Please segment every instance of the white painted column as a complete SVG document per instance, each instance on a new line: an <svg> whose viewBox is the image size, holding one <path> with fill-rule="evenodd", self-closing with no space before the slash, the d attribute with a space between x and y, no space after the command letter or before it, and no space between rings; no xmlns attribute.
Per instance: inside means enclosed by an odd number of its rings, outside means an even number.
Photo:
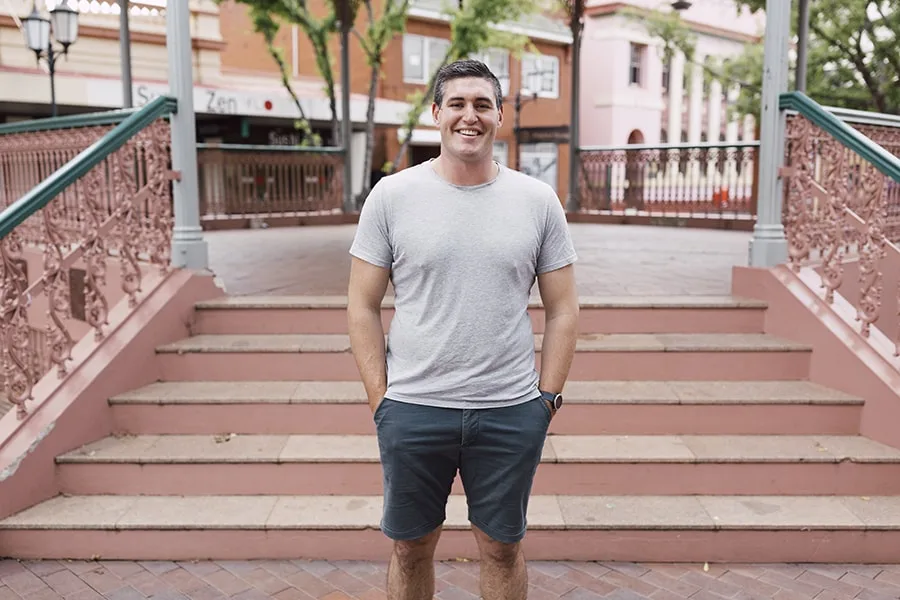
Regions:
<svg viewBox="0 0 900 600"><path fill-rule="evenodd" d="M783 163L785 136L785 118L779 107L779 96L787 91L788 77L788 58L791 18L791 3L784 0L766 0L766 29L765 33L761 125L761 139L759 167L759 190L757 219L749 249L750 266L768 268L785 262L787 258L787 245L782 221L783 183L778 172Z"/></svg>
<svg viewBox="0 0 900 600"><path fill-rule="evenodd" d="M710 143L715 143L719 142L721 133L722 113L722 103L723 99L722 86L721 82L715 79L711 81L710 90L710 96L708 100L707 138Z"/></svg>
<svg viewBox="0 0 900 600"><path fill-rule="evenodd" d="M677 51L672 57L669 74L668 105L668 121L667 130L669 143L680 143L681 139L682 127L685 58L683 52Z"/></svg>
<svg viewBox="0 0 900 600"><path fill-rule="evenodd" d="M726 141L729 143L735 143L739 141L740 137L740 132L739 115L726 113L726 119L728 122L726 128ZM728 91L727 95L728 99L727 107L727 111L731 111L740 94L740 90L739 86L732 86Z"/></svg>
<svg viewBox="0 0 900 600"><path fill-rule="evenodd" d="M171 116L171 148L173 169L181 173L180 181L173 181L174 226L172 245L172 266L204 271L208 266L208 252L200 223L195 111L193 103L192 48L190 25L191 17L189 3L185 1L168 2L166 21L167 30L168 73L170 93L177 101L177 113Z"/></svg>
<svg viewBox="0 0 900 600"><path fill-rule="evenodd" d="M755 118L751 115L745 115L742 123L743 129L743 140L748 142L752 141L756 141L756 134L755 130L756 126Z"/></svg>
<svg viewBox="0 0 900 600"><path fill-rule="evenodd" d="M703 98L703 78L702 57L695 57L695 64L691 64L691 77L689 95L689 113L688 142L692 144L699 144L701 140L702 128Z"/></svg>

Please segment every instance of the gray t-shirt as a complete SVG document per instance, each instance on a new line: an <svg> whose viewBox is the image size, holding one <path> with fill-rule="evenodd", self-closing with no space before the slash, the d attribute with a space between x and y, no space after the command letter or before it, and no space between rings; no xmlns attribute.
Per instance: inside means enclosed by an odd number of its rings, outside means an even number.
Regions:
<svg viewBox="0 0 900 600"><path fill-rule="evenodd" d="M526 175L501 166L498 177L486 184L466 187L452 185L436 174L430 161L384 178L375 185L361 211L357 232L350 251L353 256L380 267L390 268L395 297L395 313L387 336L387 397L397 401L449 408L483 408L509 406L533 399L538 396L534 333L527 309L536 275L564 267L577 260L560 200L550 186Z"/></svg>

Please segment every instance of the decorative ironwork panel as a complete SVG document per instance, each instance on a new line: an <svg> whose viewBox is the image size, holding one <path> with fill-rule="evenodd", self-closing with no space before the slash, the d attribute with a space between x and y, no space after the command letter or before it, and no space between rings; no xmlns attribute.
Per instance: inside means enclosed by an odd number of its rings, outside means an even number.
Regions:
<svg viewBox="0 0 900 600"><path fill-rule="evenodd" d="M756 210L755 191L757 145L708 144L699 146L673 146L597 149L580 150L580 194L582 211L621 214L629 212L693 216L754 215Z"/></svg>
<svg viewBox="0 0 900 600"><path fill-rule="evenodd" d="M61 379L69 373L72 349L77 340L74 331L72 271L81 270L82 290L75 290L80 313L98 341L105 336L111 304L124 297L132 307L136 305L148 267L165 272L169 270L173 224L170 158L170 133L167 121L160 119L141 131L0 241L0 395L15 404L20 417L24 416L36 382L53 370ZM3 171L7 194L23 194L106 133L110 128L98 127L0 136L0 167ZM120 284L117 290L107 281L111 269L118 269ZM27 277L25 263L30 264L33 272Z"/></svg>
<svg viewBox="0 0 900 600"><path fill-rule="evenodd" d="M885 175L873 165L801 115L789 115L787 119L784 220L789 249L789 264L796 272L807 266L819 268L826 303L833 304L835 294L842 286L855 285L857 319L860 335L869 337L882 312L884 293L883 273L889 251L894 253L893 259L900 259L900 253L890 244L898 232L889 219L889 211L897 198L897 183ZM859 274L858 282L846 281L844 270L848 260L857 262Z"/></svg>

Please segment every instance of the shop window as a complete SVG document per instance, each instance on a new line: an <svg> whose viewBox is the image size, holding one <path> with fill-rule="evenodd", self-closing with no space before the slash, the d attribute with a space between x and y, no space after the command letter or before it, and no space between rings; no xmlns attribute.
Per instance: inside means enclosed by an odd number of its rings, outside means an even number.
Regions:
<svg viewBox="0 0 900 600"><path fill-rule="evenodd" d="M558 187L558 145L550 143L539 143L535 144L522 144L520 148L520 171L544 182L551 186L556 191Z"/></svg>

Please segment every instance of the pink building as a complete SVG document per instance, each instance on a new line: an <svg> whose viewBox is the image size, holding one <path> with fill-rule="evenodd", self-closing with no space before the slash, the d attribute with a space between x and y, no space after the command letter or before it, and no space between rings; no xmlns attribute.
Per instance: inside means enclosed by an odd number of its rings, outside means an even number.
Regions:
<svg viewBox="0 0 900 600"><path fill-rule="evenodd" d="M717 80L705 85L702 66L707 57L721 58L739 55L746 44L761 43L765 16L738 10L731 0L696 0L681 16L697 38L694 62L686 65L685 55L678 53L669 64L665 64L660 40L651 36L644 21L628 13L629 9L672 10L667 0L628 0L613 2L606 0L587 0L582 54L581 125L581 142L583 146L719 141L746 141L755 139L753 117L728 119L728 105L738 94L737 86Z"/></svg>

